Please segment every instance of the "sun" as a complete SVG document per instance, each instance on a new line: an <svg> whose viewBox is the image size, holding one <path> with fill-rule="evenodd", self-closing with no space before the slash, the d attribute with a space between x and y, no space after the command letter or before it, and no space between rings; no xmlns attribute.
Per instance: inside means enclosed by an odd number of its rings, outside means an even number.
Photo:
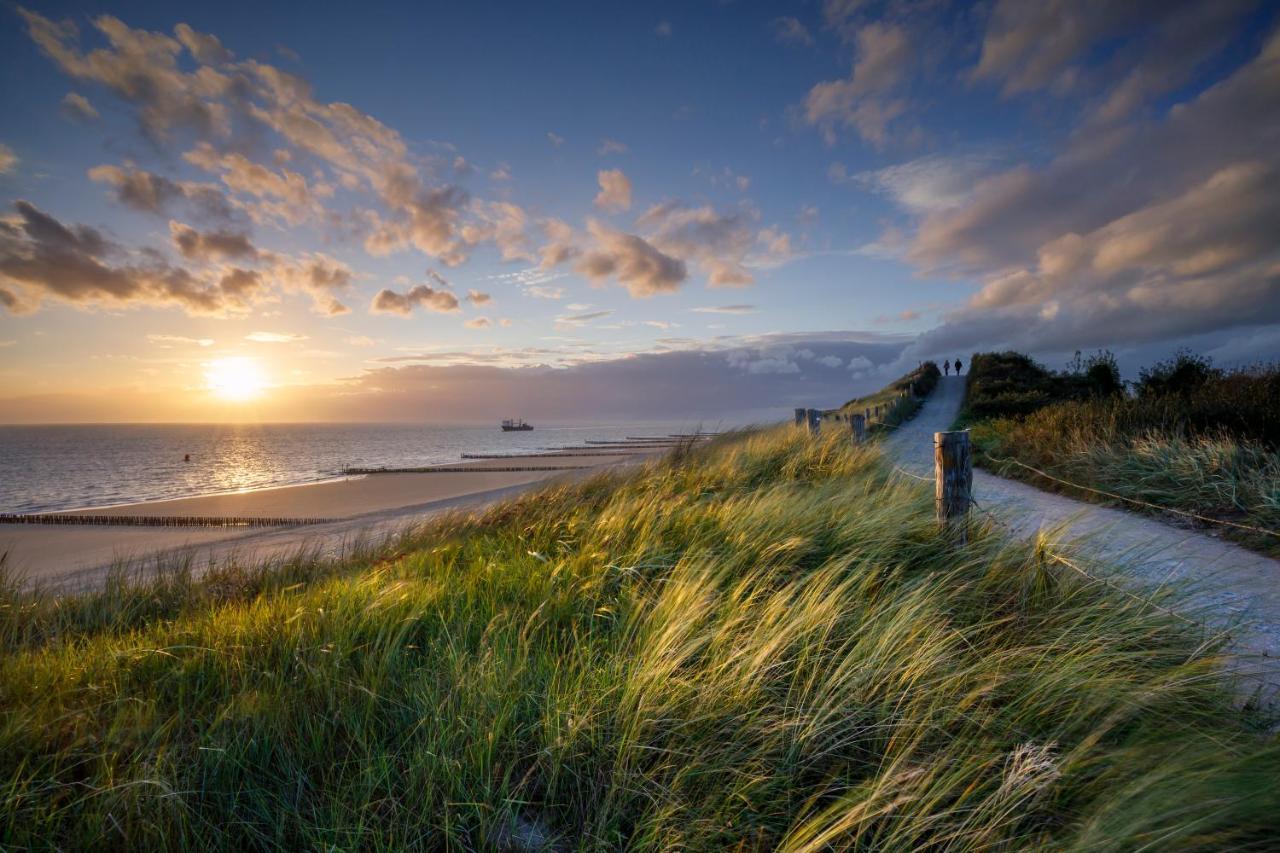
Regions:
<svg viewBox="0 0 1280 853"><path fill-rule="evenodd" d="M266 377L257 362L253 359L245 357L225 357L207 363L205 376L207 388L217 396L230 401L244 401L252 399L260 395L266 386Z"/></svg>

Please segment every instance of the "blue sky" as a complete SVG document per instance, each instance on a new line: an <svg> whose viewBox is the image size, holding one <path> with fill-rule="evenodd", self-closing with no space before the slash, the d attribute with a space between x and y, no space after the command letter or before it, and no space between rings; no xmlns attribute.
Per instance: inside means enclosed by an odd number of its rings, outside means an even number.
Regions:
<svg viewBox="0 0 1280 853"><path fill-rule="evenodd" d="M0 420L339 418L418 416L431 393L482 367L509 384L632 358L665 372L691 352L710 359L740 394L733 404L754 412L873 386L920 359L1011 345L1053 359L1076 348L1110 347L1131 363L1191 342L1227 361L1269 356L1280 346L1275 196L1280 53L1274 5L1246 0L1215 3L1047 4L831 1L826 3L518 4L367 4L299 11L291 4L44 4L2 12L0 183L7 218L0 236ZM272 392L233 403L208 392L209 364L250 358Z"/></svg>

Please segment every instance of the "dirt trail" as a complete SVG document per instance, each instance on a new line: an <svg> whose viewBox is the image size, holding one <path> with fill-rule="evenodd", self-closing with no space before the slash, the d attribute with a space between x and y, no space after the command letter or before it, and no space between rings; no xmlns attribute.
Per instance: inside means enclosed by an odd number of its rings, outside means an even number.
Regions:
<svg viewBox="0 0 1280 853"><path fill-rule="evenodd" d="M1019 533L1029 536L1043 529L1054 530L1057 541L1071 541L1073 549L1124 570L1112 580L1148 588L1173 584L1186 592L1181 609L1186 616L1231 634L1246 692L1257 686L1270 703L1280 697L1280 562L1206 534L1165 524L1130 512L1085 503L975 469L974 495L979 507L989 510ZM888 450L902 469L917 476L933 477L933 432L950 429L963 399L964 377L944 377L917 415L886 439Z"/></svg>

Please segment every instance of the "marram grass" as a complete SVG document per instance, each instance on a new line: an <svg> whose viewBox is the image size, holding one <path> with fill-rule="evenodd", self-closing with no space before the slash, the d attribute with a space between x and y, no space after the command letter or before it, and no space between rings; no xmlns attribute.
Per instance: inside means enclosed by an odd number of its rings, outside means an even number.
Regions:
<svg viewBox="0 0 1280 853"><path fill-rule="evenodd" d="M1044 561L1044 543L1016 544L981 526L958 548L935 530L929 486L893 475L873 446L854 450L839 435L816 441L790 429L730 437L669 462L535 493L471 519L453 517L336 564L301 557L270 569L225 567L197 581L179 567L141 584L119 579L100 594L58 599L27 594L12 582L0 600L0 845L6 848L349 849L552 847L560 849L1010 850L1261 849L1275 843L1280 809L1280 748L1262 721L1237 712L1215 640L1159 611Z"/></svg>

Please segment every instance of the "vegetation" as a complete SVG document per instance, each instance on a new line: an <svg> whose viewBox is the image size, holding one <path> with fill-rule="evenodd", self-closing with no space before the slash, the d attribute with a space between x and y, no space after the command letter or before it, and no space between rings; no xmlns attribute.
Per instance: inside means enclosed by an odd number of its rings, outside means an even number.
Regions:
<svg viewBox="0 0 1280 853"><path fill-rule="evenodd" d="M1119 383L1113 359L1106 353L1073 362L1065 372L1051 372L1018 353L982 354L974 357L961 421L971 426L980 463L1002 474L1086 499L1160 512L1065 483L1076 484L1116 496L1267 531L1280 531L1280 367L1262 366L1230 371L1215 369L1208 359L1184 352L1142 371L1131 395ZM1280 536L1163 513L1183 523L1203 524L1254 549L1280 556Z"/></svg>
<svg viewBox="0 0 1280 853"><path fill-rule="evenodd" d="M1050 559L1051 544L1012 542L978 522L963 546L936 530L929 487L894 475L874 446L782 429L731 437L636 471L544 490L472 518L452 517L340 563L300 558L275 568L224 567L199 579L179 567L137 585L118 578L103 591L64 599L24 593L12 582L0 595L0 847L17 848L349 849L367 847L724 849L1261 849L1275 840L1280 809L1280 744L1261 732L1274 722L1239 712L1220 664L1221 640Z"/></svg>
<svg viewBox="0 0 1280 853"><path fill-rule="evenodd" d="M941 372L934 361L924 361L918 368L871 395L850 400L831 414L849 415L862 413L877 406L882 407L881 419L869 425L869 433L873 434L887 428L892 428L909 419L918 411L926 397L932 392L941 376Z"/></svg>

